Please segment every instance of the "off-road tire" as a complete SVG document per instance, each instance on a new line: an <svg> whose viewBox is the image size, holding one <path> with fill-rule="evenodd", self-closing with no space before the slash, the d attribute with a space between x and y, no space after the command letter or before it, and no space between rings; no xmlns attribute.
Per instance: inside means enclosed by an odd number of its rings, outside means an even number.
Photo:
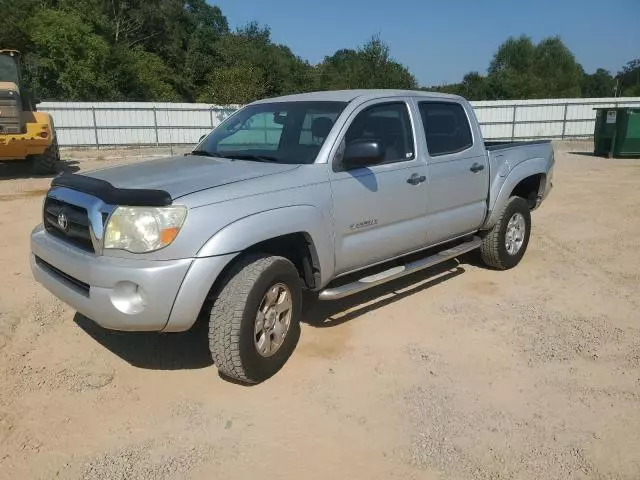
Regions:
<svg viewBox="0 0 640 480"><path fill-rule="evenodd" d="M238 261L228 273L215 297L210 311L209 328L209 344L213 361L222 375L243 383L252 384L259 383L269 378L281 369L296 347L300 334L299 320L301 315L302 297L302 282L294 265L287 258L265 255L248 255ZM254 342L256 314L265 292L276 283L283 283L290 289L293 307L290 327L280 348L271 357L264 357L259 354Z"/></svg>
<svg viewBox="0 0 640 480"><path fill-rule="evenodd" d="M480 254L483 261L487 266L500 270L506 270L515 267L521 260L528 246L531 230L531 214L526 200L520 197L514 197L510 198L493 228L486 233L483 238L480 250ZM519 251L514 255L509 254L505 245L507 227L509 221L515 213L521 213L525 220L526 229L523 243Z"/></svg>
<svg viewBox="0 0 640 480"><path fill-rule="evenodd" d="M59 147L56 138L52 143L45 151L42 155L32 157L32 170L34 174L43 175L53 174L57 173L59 159L60 161Z"/></svg>

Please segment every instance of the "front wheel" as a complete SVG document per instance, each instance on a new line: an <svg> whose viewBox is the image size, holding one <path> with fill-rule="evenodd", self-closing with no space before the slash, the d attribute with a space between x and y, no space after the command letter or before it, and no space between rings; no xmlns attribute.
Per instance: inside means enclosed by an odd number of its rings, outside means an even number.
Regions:
<svg viewBox="0 0 640 480"><path fill-rule="evenodd" d="M302 285L297 269L288 259L276 256L254 255L242 258L229 272L211 308L209 326L209 345L214 362L221 373L238 381L251 384L264 381L281 369L294 350L300 335L299 319L301 314L302 294Z"/></svg>
<svg viewBox="0 0 640 480"><path fill-rule="evenodd" d="M530 236L531 226L531 217L529 208L526 200L520 197L511 197L507 203L498 221L488 233L484 236L480 251L483 262L489 266L501 270L505 270L515 267L521 260L527 248Z"/></svg>

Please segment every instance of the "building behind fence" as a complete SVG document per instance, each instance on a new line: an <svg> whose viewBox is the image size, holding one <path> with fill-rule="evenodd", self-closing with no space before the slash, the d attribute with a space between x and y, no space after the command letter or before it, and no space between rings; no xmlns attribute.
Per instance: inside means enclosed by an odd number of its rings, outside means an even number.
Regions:
<svg viewBox="0 0 640 480"><path fill-rule="evenodd" d="M176 145L193 144L236 110L239 106L219 106L206 104L121 102L46 102L39 105L39 109L53 114L60 146L97 147L147 145ZM555 139L592 137L595 120L595 108L625 106L640 107L640 97L626 98L571 99L488 101L472 102L485 138L494 140L550 138Z"/></svg>

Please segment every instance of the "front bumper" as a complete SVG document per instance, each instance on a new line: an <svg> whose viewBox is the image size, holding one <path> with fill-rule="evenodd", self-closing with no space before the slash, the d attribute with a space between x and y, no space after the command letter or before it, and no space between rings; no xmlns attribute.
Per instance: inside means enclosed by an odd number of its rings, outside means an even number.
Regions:
<svg viewBox="0 0 640 480"><path fill-rule="evenodd" d="M164 261L134 260L95 255L81 250L50 235L40 225L32 232L30 264L34 278L57 297L104 328L126 331L181 331L190 328L197 318L203 303L215 279L233 255L195 259L190 258Z"/></svg>

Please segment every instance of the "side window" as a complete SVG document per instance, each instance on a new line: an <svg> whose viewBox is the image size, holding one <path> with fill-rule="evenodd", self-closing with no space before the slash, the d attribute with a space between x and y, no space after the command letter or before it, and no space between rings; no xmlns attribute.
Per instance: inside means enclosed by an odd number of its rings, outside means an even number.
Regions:
<svg viewBox="0 0 640 480"><path fill-rule="evenodd" d="M427 145L430 156L437 156L456 153L467 149L473 145L472 135L467 116L463 108L460 104L447 102L420 102L419 107L426 138Z"/></svg>
<svg viewBox="0 0 640 480"><path fill-rule="evenodd" d="M384 163L392 163L414 159L414 142L407 105L402 102L395 102L376 105L368 108L359 113L351 124L345 136L345 145L360 139L377 139L385 150L385 158Z"/></svg>
<svg viewBox="0 0 640 480"><path fill-rule="evenodd" d="M273 112L264 112L252 116L243 124L238 126L237 130L219 142L218 145L221 150L227 151L251 149L257 149L269 151L274 151L278 150L279 144L283 129L283 125L274 121L274 116Z"/></svg>

